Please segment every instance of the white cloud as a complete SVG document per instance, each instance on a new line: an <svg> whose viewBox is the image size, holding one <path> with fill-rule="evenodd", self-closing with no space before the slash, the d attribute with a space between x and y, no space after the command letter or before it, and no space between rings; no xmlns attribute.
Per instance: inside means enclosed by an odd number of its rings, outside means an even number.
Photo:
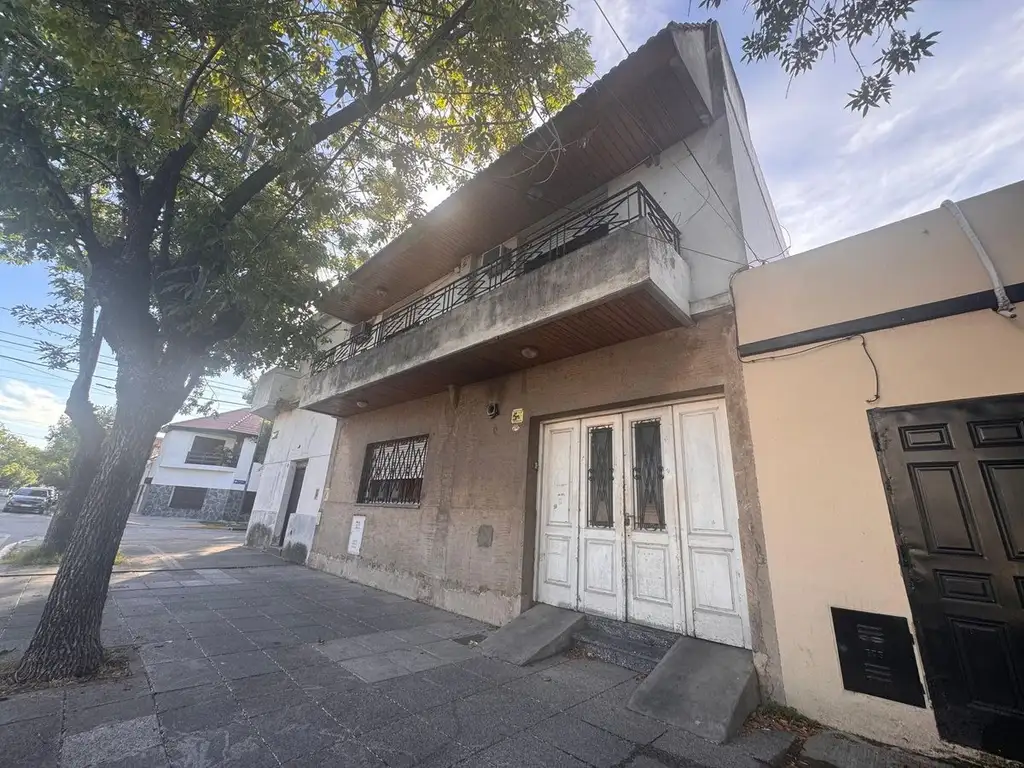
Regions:
<svg viewBox="0 0 1024 768"><path fill-rule="evenodd" d="M6 380L0 383L0 422L16 433L24 435L34 434L45 435L46 429L55 424L64 411L64 400L49 389L18 380ZM42 444L43 440L42 436L29 441Z"/></svg>

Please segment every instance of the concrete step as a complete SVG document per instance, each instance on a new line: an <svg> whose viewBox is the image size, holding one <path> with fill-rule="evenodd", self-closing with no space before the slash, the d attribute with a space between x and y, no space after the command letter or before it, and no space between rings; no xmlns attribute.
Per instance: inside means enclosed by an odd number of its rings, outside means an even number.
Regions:
<svg viewBox="0 0 1024 768"><path fill-rule="evenodd" d="M609 636L635 641L652 647L664 649L666 651L672 647L681 636L677 633L646 627L638 624L624 622L588 614L587 619L588 628Z"/></svg>
<svg viewBox="0 0 1024 768"><path fill-rule="evenodd" d="M737 733L748 716L761 702L751 651L687 637L681 637L634 692L627 705L628 709L684 729L715 743L724 743Z"/></svg>
<svg viewBox="0 0 1024 768"><path fill-rule="evenodd" d="M585 625L585 616L581 613L538 603L486 638L479 646L484 655L500 659L520 666L549 657L567 649L572 643L573 634Z"/></svg>
<svg viewBox="0 0 1024 768"><path fill-rule="evenodd" d="M575 634L573 639L575 647L590 656L633 671L646 674L652 671L662 659L667 649L649 645L645 643L587 628Z"/></svg>

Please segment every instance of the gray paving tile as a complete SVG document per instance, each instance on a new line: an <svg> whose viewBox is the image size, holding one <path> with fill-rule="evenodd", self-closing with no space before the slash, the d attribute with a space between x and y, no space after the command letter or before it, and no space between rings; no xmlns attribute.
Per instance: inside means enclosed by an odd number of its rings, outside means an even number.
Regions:
<svg viewBox="0 0 1024 768"><path fill-rule="evenodd" d="M67 710L64 721L64 730L68 735L83 732L99 726L152 714L156 711L152 695L146 695L123 700L115 701L86 708L72 709Z"/></svg>
<svg viewBox="0 0 1024 768"><path fill-rule="evenodd" d="M377 691L370 689L331 694L321 702L321 706L334 718L354 737L362 733L380 728L388 724L412 716L401 705Z"/></svg>
<svg viewBox="0 0 1024 768"><path fill-rule="evenodd" d="M370 649L372 653L380 653L393 650L411 648L410 644L392 632L380 632L356 636L352 639Z"/></svg>
<svg viewBox="0 0 1024 768"><path fill-rule="evenodd" d="M193 659L146 665L153 693L157 693L208 684L221 680L211 662L206 659Z"/></svg>
<svg viewBox="0 0 1024 768"><path fill-rule="evenodd" d="M290 627L289 631L293 633L301 642L318 643L323 643L337 639L343 635L331 628L318 625Z"/></svg>
<svg viewBox="0 0 1024 768"><path fill-rule="evenodd" d="M199 638L196 641L206 655L210 657L254 650L257 646L242 633L235 630L231 630L222 634Z"/></svg>
<svg viewBox="0 0 1024 768"><path fill-rule="evenodd" d="M149 694L149 686L145 672L141 671L137 674L117 680L106 682L89 681L67 686L64 690L67 710L71 711L134 698L140 696Z"/></svg>
<svg viewBox="0 0 1024 768"><path fill-rule="evenodd" d="M467 704L465 700L455 700L420 714L420 718L432 728L441 731L471 751L476 751L487 748L519 730L513 725L488 714L476 710L472 704Z"/></svg>
<svg viewBox="0 0 1024 768"><path fill-rule="evenodd" d="M333 663L326 656L318 651L314 645L303 644L303 645L266 648L265 653L284 669L289 670Z"/></svg>
<svg viewBox="0 0 1024 768"><path fill-rule="evenodd" d="M388 652L383 656L411 672L418 672L436 668L451 662L427 652L424 648L412 647Z"/></svg>
<svg viewBox="0 0 1024 768"><path fill-rule="evenodd" d="M227 685L219 681L215 683L184 689L176 690L155 694L155 706L158 714L184 707L207 703L214 703L226 706L234 706L235 697Z"/></svg>
<svg viewBox="0 0 1024 768"><path fill-rule="evenodd" d="M480 653L472 647L447 639L430 643L419 646L425 651L439 658L449 662L465 661L474 658L479 657Z"/></svg>
<svg viewBox="0 0 1024 768"><path fill-rule="evenodd" d="M53 715L60 715L63 705L63 693L59 691L40 691L42 692L18 694L0 701L0 725L30 720Z"/></svg>
<svg viewBox="0 0 1024 768"><path fill-rule="evenodd" d="M263 652L256 650L251 650L237 653L216 656L211 659L217 672L228 680L234 680L279 671L277 665L267 656Z"/></svg>
<svg viewBox="0 0 1024 768"><path fill-rule="evenodd" d="M367 683L357 677L347 670L329 661L327 666L323 665L299 669L289 670L289 674L305 695L319 701L332 694L363 689L367 687Z"/></svg>
<svg viewBox="0 0 1024 768"><path fill-rule="evenodd" d="M406 629L394 630L387 632L387 633L407 643L414 645L418 645L428 643L436 643L438 640L438 636L430 632L423 626Z"/></svg>
<svg viewBox="0 0 1024 768"><path fill-rule="evenodd" d="M670 754L695 763L705 768L763 768L763 764L743 751L729 745L716 745L681 729L671 728L653 743L654 747Z"/></svg>
<svg viewBox="0 0 1024 768"><path fill-rule="evenodd" d="M567 709L595 696L595 691L579 689L561 682L557 682L537 674L533 674L515 680L505 685L517 695L529 697L556 709L561 710Z"/></svg>
<svg viewBox="0 0 1024 768"><path fill-rule="evenodd" d="M226 726L182 734L165 739L165 746L171 765L175 768L199 768L209 766L220 768L271 768L278 764L254 730L245 723L234 722Z"/></svg>
<svg viewBox="0 0 1024 768"><path fill-rule="evenodd" d="M464 697L495 686L494 682L453 665L447 665L422 673L426 679L452 692L453 697Z"/></svg>
<svg viewBox="0 0 1024 768"><path fill-rule="evenodd" d="M311 646L318 652L333 661L341 661L371 655L378 652L351 638L339 639Z"/></svg>
<svg viewBox="0 0 1024 768"><path fill-rule="evenodd" d="M568 713L619 737L638 744L650 744L668 730L668 726L658 721L627 709L624 705L616 706L596 697L568 710Z"/></svg>
<svg viewBox="0 0 1024 768"><path fill-rule="evenodd" d="M529 669L500 660L477 655L473 658L456 664L460 668L498 683L505 683L532 673Z"/></svg>
<svg viewBox="0 0 1024 768"><path fill-rule="evenodd" d="M61 718L59 714L51 714L47 716L0 725L0 763L11 766L32 766L32 768L57 768L60 739Z"/></svg>
<svg viewBox="0 0 1024 768"><path fill-rule="evenodd" d="M214 621L203 621L186 623L182 623L181 627L193 638L201 638L214 637L237 632L228 622L222 619L218 619Z"/></svg>
<svg viewBox="0 0 1024 768"><path fill-rule="evenodd" d="M246 634L256 631L271 630L280 629L281 627L276 621L266 616L253 613L251 614L231 619L230 623L238 630Z"/></svg>
<svg viewBox="0 0 1024 768"><path fill-rule="evenodd" d="M409 718L397 723L385 726L364 735L359 741L381 758L391 768L411 768L416 765L422 768L448 768L469 755L472 750L456 741L453 737L435 727L433 723L416 718Z"/></svg>
<svg viewBox="0 0 1024 768"><path fill-rule="evenodd" d="M635 745L610 733L569 715L563 714L546 720L529 729L528 733L597 768L609 768L625 759L635 750Z"/></svg>
<svg viewBox="0 0 1024 768"><path fill-rule="evenodd" d="M478 757L495 768L586 768L586 764L574 757L543 741L524 733L520 733L486 750Z"/></svg>
<svg viewBox="0 0 1024 768"><path fill-rule="evenodd" d="M282 764L288 768L383 768L387 765L364 747L354 741L342 740L330 746L291 761Z"/></svg>
<svg viewBox="0 0 1024 768"><path fill-rule="evenodd" d="M259 648L264 649L284 647L303 644L305 642L296 635L286 630L278 628L267 630L247 632L246 637Z"/></svg>
<svg viewBox="0 0 1024 768"><path fill-rule="evenodd" d="M454 693L431 682L420 673L396 678L375 684L373 690L382 693L412 713L418 713L445 703L455 698Z"/></svg>
<svg viewBox="0 0 1024 768"><path fill-rule="evenodd" d="M159 713L158 720L166 738L188 733L224 727L233 722L240 722L244 720L241 708L235 701L230 698L226 700L210 699Z"/></svg>
<svg viewBox="0 0 1024 768"><path fill-rule="evenodd" d="M371 683L409 674L409 669L388 658L388 656L383 654L374 655L340 661L339 665L366 682Z"/></svg>
<svg viewBox="0 0 1024 768"><path fill-rule="evenodd" d="M306 704L284 708L252 718L252 724L266 741L274 753L282 762L295 759L316 752L333 745L346 735L339 725L333 720L319 707L313 704Z"/></svg>
<svg viewBox="0 0 1024 768"><path fill-rule="evenodd" d="M89 730L66 736L63 741L60 759L61 768L88 768L116 763L141 756L160 745L161 739L157 717L153 714L98 726Z"/></svg>
<svg viewBox="0 0 1024 768"><path fill-rule="evenodd" d="M182 641L172 641L145 644L139 647L139 654L144 663L156 663L175 660L200 658L204 655L202 650L191 640Z"/></svg>

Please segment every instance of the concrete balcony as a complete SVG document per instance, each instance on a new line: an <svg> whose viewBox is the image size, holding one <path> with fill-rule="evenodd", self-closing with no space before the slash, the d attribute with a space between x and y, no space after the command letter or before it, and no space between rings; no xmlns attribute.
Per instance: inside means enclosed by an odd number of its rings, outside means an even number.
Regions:
<svg viewBox="0 0 1024 768"><path fill-rule="evenodd" d="M267 420L273 420L280 411L292 408L298 402L301 380L299 372L290 369L280 368L273 368L264 373L257 382L254 391L252 406L252 411Z"/></svg>
<svg viewBox="0 0 1024 768"><path fill-rule="evenodd" d="M367 333L347 341L317 359L299 406L341 417L445 391L450 385L461 386L689 324L689 267L677 251L678 231L650 198L623 224L613 199L595 207L605 211L584 228L548 231L524 246L391 316Z"/></svg>

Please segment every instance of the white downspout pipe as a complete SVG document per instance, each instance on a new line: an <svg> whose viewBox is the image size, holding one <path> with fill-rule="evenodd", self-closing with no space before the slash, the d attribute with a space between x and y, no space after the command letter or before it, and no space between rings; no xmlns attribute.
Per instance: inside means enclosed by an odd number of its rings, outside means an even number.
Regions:
<svg viewBox="0 0 1024 768"><path fill-rule="evenodd" d="M943 201L941 205L951 213L964 233L973 245L978 257L989 276L997 299L997 312L1001 315L1010 319L1016 318L1016 312L1014 304L1010 301L1002 281L993 262L957 203L948 199Z"/></svg>

